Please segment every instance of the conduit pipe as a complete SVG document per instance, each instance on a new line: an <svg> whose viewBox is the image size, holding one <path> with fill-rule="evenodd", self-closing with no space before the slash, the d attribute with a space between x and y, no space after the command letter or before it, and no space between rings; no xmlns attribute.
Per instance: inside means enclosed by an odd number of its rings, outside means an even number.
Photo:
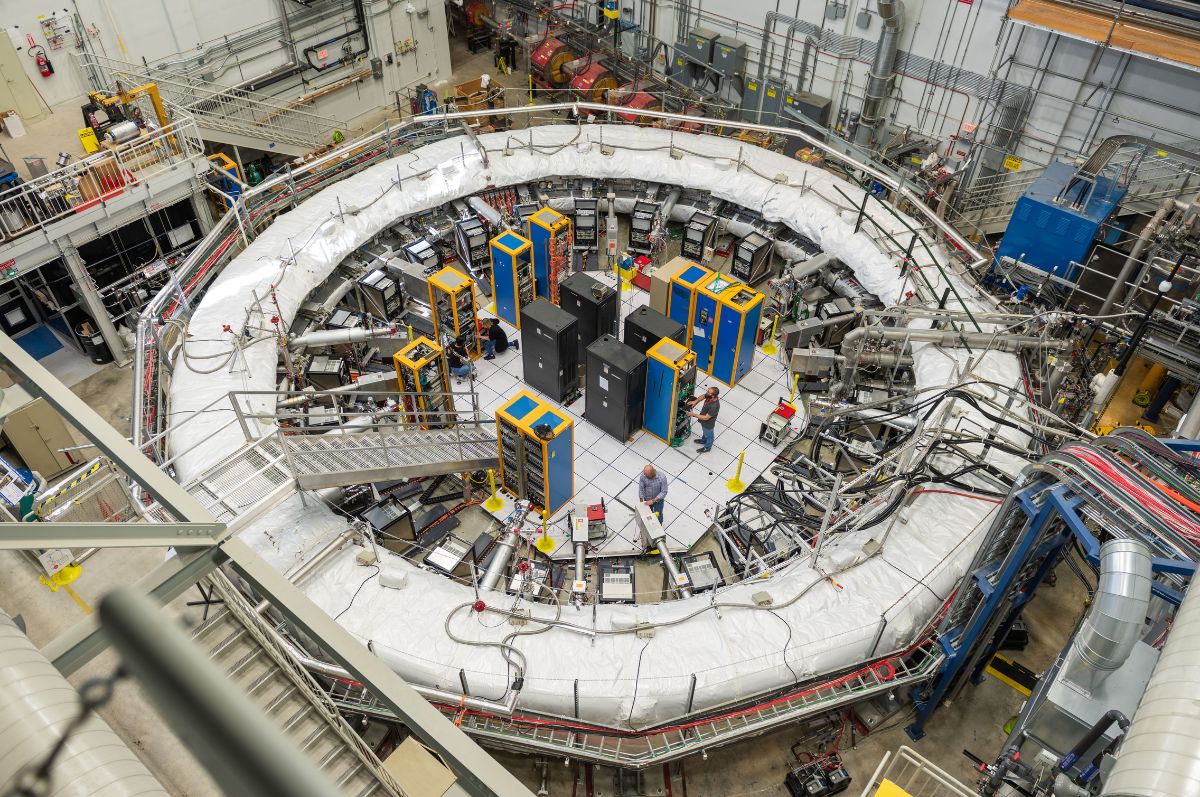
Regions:
<svg viewBox="0 0 1200 797"><path fill-rule="evenodd" d="M893 77L901 29L901 10L898 0L879 0L877 7L883 26L874 60L870 68L856 138L858 144L867 145L876 142L883 119L883 107L888 95Z"/></svg>
<svg viewBox="0 0 1200 797"><path fill-rule="evenodd" d="M841 344L843 356L847 354L854 345L863 340L879 340L908 341L914 343L929 343L946 347L958 347L962 346L1008 352L1015 352L1027 349L1035 349L1047 351L1061 351L1069 348L1069 341L1045 339L1037 336L1029 336L983 333L962 333L951 330L919 330L902 327L889 328L877 327L860 327L846 332Z"/></svg>
<svg viewBox="0 0 1200 797"><path fill-rule="evenodd" d="M80 695L5 613L0 612L0 697L0 783L7 787L18 783L26 768L39 766L80 711ZM49 797L167 797L167 793L136 756L99 716L93 714L71 735L58 755L45 791L36 792Z"/></svg>
<svg viewBox="0 0 1200 797"><path fill-rule="evenodd" d="M1141 539L1112 539L1102 545L1100 553L1100 578L1092 608L1076 636L1062 666L1065 679L1090 694L1113 672L1123 665L1139 638L1150 600L1152 579L1151 558L1148 546Z"/></svg>
<svg viewBox="0 0 1200 797"><path fill-rule="evenodd" d="M382 327L321 330L307 333L288 340L289 348L299 349L332 345L364 342L368 340L392 336L397 333L397 327L394 325Z"/></svg>
<svg viewBox="0 0 1200 797"><path fill-rule="evenodd" d="M1104 784L1101 797L1176 797L1200 793L1200 758L1195 754L1200 747L1200 712L1196 711L1197 689L1196 661L1200 660L1200 597L1195 589L1189 589L1175 617L1174 624L1134 716L1115 764Z"/></svg>
<svg viewBox="0 0 1200 797"><path fill-rule="evenodd" d="M1141 259L1142 255L1151 239L1174 206L1174 199L1168 199L1163 201L1148 223L1144 226L1107 295L1097 315L1101 317L1109 315L1113 306L1119 301L1127 283Z"/></svg>

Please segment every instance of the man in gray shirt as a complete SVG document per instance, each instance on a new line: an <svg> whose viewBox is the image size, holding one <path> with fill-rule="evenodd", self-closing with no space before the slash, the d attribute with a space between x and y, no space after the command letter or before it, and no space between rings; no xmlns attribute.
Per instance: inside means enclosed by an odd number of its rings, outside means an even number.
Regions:
<svg viewBox="0 0 1200 797"><path fill-rule="evenodd" d="M638 479L638 495L641 502L650 507L651 511L655 513L661 523L663 519L664 502L668 487L668 480L664 475L660 475L653 466L648 464L644 468Z"/></svg>

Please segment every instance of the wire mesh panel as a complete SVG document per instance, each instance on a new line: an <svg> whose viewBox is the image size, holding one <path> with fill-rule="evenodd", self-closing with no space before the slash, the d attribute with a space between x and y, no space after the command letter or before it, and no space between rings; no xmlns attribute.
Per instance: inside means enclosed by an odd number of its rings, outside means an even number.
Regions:
<svg viewBox="0 0 1200 797"><path fill-rule="evenodd" d="M40 497L36 510L39 520L50 522L74 522L120 523L143 520L142 516L132 497L130 483L111 461L103 456L89 462L56 485L50 488Z"/></svg>
<svg viewBox="0 0 1200 797"><path fill-rule="evenodd" d="M861 793L861 797L900 797L905 794L911 797L974 797L975 792L925 758L906 746L902 746L894 753L887 753L869 782Z"/></svg>

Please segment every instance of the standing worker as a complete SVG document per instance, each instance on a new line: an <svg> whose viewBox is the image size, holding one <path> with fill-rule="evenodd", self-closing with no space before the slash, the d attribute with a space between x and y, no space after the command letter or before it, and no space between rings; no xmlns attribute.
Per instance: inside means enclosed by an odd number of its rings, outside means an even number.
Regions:
<svg viewBox="0 0 1200 797"><path fill-rule="evenodd" d="M639 500L656 514L661 525L663 519L663 509L668 487L667 477L659 474L652 465L647 464L638 478L638 488Z"/></svg>
<svg viewBox="0 0 1200 797"><path fill-rule="evenodd" d="M690 404L692 408L688 414L699 421L701 428L701 436L694 441L700 445L696 453L704 453L710 451L714 442L716 420L720 410L719 391L717 387L709 387L703 397L692 399Z"/></svg>
<svg viewBox="0 0 1200 797"><path fill-rule="evenodd" d="M496 354L505 352L510 344L506 333L496 319L489 318L484 320L483 336L482 343L485 353L484 360L494 360ZM519 342L514 340L511 344L515 350L519 350Z"/></svg>

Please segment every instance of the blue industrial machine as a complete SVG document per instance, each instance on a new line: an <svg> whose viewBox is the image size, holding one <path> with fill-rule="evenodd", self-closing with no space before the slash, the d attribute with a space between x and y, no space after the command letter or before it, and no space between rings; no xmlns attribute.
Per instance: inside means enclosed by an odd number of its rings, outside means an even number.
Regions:
<svg viewBox="0 0 1200 797"><path fill-rule="evenodd" d="M1080 269L1078 265L1086 262L1095 241L1114 214L1127 189L1106 176L1080 177L1074 164L1057 162L1050 165L1017 202L1009 224L996 252L997 261L1007 258L1033 266L1052 275L1071 281L1077 280Z"/></svg>
<svg viewBox="0 0 1200 797"><path fill-rule="evenodd" d="M558 303L558 284L569 272L571 240L571 224L570 219L548 207L543 207L530 216L526 226L527 236L532 246L532 256L534 283L536 296Z"/></svg>
<svg viewBox="0 0 1200 797"><path fill-rule="evenodd" d="M685 327L685 344L691 346L692 329L698 286L713 273L699 264L691 263L672 276L669 287L667 313L668 317Z"/></svg>
<svg viewBox="0 0 1200 797"><path fill-rule="evenodd" d="M521 391L496 411L501 483L504 488L515 496L529 500L537 507L552 515L573 497L573 422L570 417L529 391Z"/></svg>
<svg viewBox="0 0 1200 797"><path fill-rule="evenodd" d="M752 367L764 299L763 295L750 287L740 284L728 288L721 294L710 368L709 372L712 377L733 388Z"/></svg>
<svg viewBox="0 0 1200 797"><path fill-rule="evenodd" d="M729 276L714 272L698 281L695 288L695 300L688 335L690 347L696 354L696 364L699 369L706 372L710 372L717 318L723 293L738 283Z"/></svg>
<svg viewBox="0 0 1200 797"><path fill-rule="evenodd" d="M690 427L688 420L686 402L694 393L697 372L695 354L676 341L664 337L647 351L646 395L643 413L643 427L651 434L670 445L679 446L686 442Z"/></svg>
<svg viewBox="0 0 1200 797"><path fill-rule="evenodd" d="M535 299L531 257L531 244L529 240L512 232L505 232L492 239L490 246L492 262L492 292L496 315L519 329L521 325L520 316L521 309Z"/></svg>

